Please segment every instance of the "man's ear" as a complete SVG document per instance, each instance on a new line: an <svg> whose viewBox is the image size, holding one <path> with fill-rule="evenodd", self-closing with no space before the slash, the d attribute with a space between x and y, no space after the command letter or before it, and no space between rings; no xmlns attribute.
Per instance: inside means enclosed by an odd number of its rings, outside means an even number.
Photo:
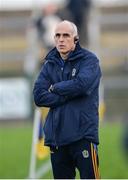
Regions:
<svg viewBox="0 0 128 180"><path fill-rule="evenodd" d="M79 37L77 36L74 37L74 41L75 45L79 40Z"/></svg>

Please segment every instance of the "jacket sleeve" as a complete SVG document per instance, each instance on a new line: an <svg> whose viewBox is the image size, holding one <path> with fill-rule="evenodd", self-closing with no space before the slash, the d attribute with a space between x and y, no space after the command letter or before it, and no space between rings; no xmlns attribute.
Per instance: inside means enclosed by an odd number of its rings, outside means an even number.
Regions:
<svg viewBox="0 0 128 180"><path fill-rule="evenodd" d="M74 98L80 96L90 95L93 91L99 84L101 75L101 69L100 71L99 61L96 59L92 59L91 62L87 63L84 60L81 64L80 67L79 72L74 79L70 80L64 81L59 82L53 85L53 92L54 92L59 95L67 96L69 99Z"/></svg>
<svg viewBox="0 0 128 180"><path fill-rule="evenodd" d="M36 81L35 82L33 90L34 100L36 105L40 107L49 107L54 108L59 106L65 103L66 101L65 97L48 91L49 88L51 84L49 79L48 76L46 65L47 67L46 63L42 68Z"/></svg>

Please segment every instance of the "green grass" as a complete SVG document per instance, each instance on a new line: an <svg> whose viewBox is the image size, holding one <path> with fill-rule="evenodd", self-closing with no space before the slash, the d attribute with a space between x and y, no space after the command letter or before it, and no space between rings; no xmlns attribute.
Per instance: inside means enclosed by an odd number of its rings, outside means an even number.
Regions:
<svg viewBox="0 0 128 180"><path fill-rule="evenodd" d="M0 129L0 178L26 178L28 175L29 170L30 154L31 147L32 131L32 125L30 124L23 124L25 125L6 126L2 126ZM114 178L122 178L120 179L128 178L127 164L125 162L121 149L121 136L122 126L118 123L105 123L100 126L100 142L99 151L100 165L101 177L105 179L105 178L109 179L109 178L113 179ZM52 172L48 172L43 178L52 178ZM38 166L42 163L44 162L42 161L38 161Z"/></svg>
<svg viewBox="0 0 128 180"><path fill-rule="evenodd" d="M125 158L123 153L123 149L121 144L122 138L122 124L118 123L119 124L112 123L108 123L110 124L104 124L104 125L100 127L100 144L99 149L100 165L101 177L105 179L107 178L108 179L112 178L117 179L121 179L128 178L128 170L127 172L128 165L128 161L126 165L126 163Z"/></svg>
<svg viewBox="0 0 128 180"><path fill-rule="evenodd" d="M30 156L30 152L31 140L32 130L31 126L25 125L27 126L23 125L25 126L5 127L0 128L0 178L25 178L28 173L29 162Z"/></svg>

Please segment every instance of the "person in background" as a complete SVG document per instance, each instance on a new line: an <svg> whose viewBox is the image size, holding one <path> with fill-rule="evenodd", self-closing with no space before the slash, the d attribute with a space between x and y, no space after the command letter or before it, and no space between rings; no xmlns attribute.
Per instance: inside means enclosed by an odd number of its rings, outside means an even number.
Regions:
<svg viewBox="0 0 128 180"><path fill-rule="evenodd" d="M87 47L89 43L88 36L88 28L89 16L92 4L92 1L90 0L66 0L67 4L63 10L63 12L61 9L60 15L61 19L66 19L73 22L78 27L78 31L80 36L80 40L79 38L81 44L85 47Z"/></svg>
<svg viewBox="0 0 128 180"><path fill-rule="evenodd" d="M99 97L99 93L98 93L101 75L101 71L98 58L97 59L96 55L88 50L81 47L79 41L79 37L76 25L72 22L65 20L56 25L54 34L55 46L47 55L43 64L40 72L34 85L33 92L35 104L40 107L49 107L50 109L45 122L44 127L45 141L45 145L50 147L51 155L51 161L54 179L74 179L76 174L76 167L80 174L81 179L100 179L99 166L98 154L99 134L99 117L98 113Z"/></svg>
<svg viewBox="0 0 128 180"><path fill-rule="evenodd" d="M61 19L58 15L57 13L58 9L58 8L57 4L50 2L52 3L48 3L44 8L43 6L42 12L36 20L34 20L35 25L37 29L39 41L41 41L42 47L43 47L48 51L54 47L54 37L53 39L54 30L56 26L61 20Z"/></svg>

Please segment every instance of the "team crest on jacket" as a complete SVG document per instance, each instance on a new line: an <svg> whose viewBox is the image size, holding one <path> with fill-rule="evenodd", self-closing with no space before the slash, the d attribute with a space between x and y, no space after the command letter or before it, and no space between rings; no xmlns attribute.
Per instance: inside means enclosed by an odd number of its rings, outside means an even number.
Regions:
<svg viewBox="0 0 128 180"><path fill-rule="evenodd" d="M89 157L89 153L88 150L83 150L82 153L84 158L88 158Z"/></svg>
<svg viewBox="0 0 128 180"><path fill-rule="evenodd" d="M74 77L76 73L76 69L74 67L72 70L72 77Z"/></svg>

